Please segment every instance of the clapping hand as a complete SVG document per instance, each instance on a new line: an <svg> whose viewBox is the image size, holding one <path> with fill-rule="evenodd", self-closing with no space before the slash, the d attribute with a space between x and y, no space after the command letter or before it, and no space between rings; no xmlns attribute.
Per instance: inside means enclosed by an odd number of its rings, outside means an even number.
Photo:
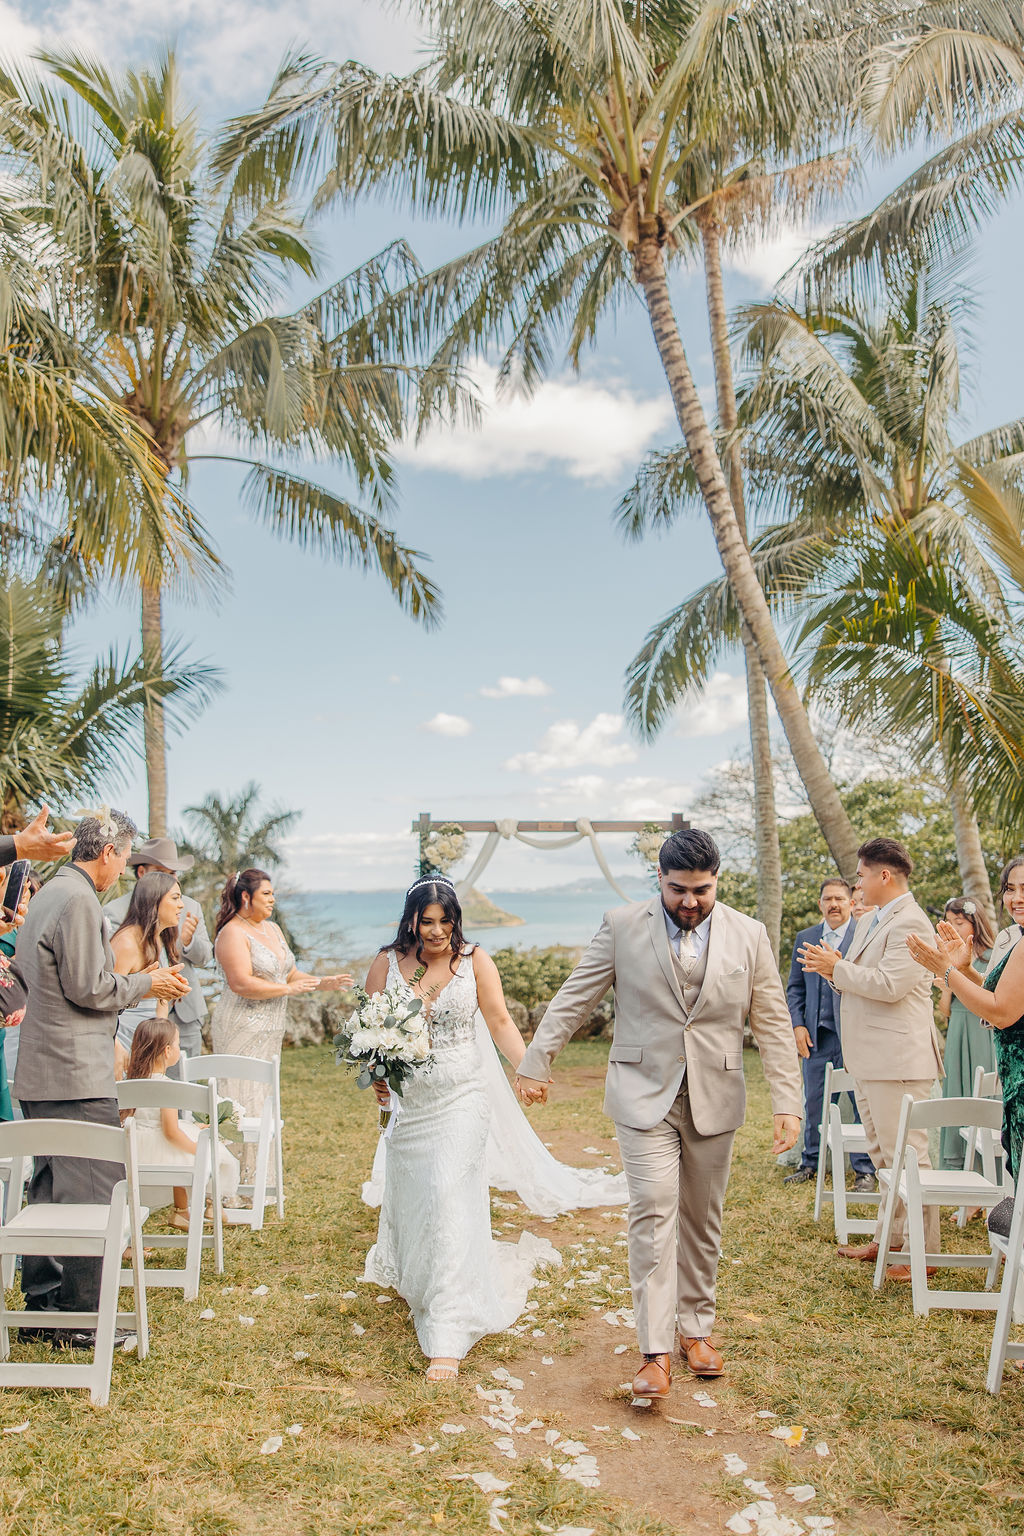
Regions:
<svg viewBox="0 0 1024 1536"><path fill-rule="evenodd" d="M181 964L170 967L162 968L155 966L147 968L150 979L150 994L160 999L173 1002L186 995L192 989L181 973L182 969Z"/></svg>
<svg viewBox="0 0 1024 1536"><path fill-rule="evenodd" d="M819 974L831 980L836 964L841 957L837 950L828 945L807 943L799 952L798 958L803 970Z"/></svg>
<svg viewBox="0 0 1024 1536"><path fill-rule="evenodd" d="M13 836L18 857L34 861L50 861L65 857L72 852L75 833L47 831L46 825L50 810L44 805L33 820Z"/></svg>
<svg viewBox="0 0 1024 1536"><path fill-rule="evenodd" d="M348 973L342 973L318 978L318 985L320 990L331 991L346 991L351 989L355 983L352 975Z"/></svg>
<svg viewBox="0 0 1024 1536"><path fill-rule="evenodd" d="M973 960L973 939L965 940L953 925L944 920L937 925L935 945L930 945L918 934L909 934L906 941L911 955L918 963L938 977L944 976L948 969L953 968L968 972Z"/></svg>
<svg viewBox="0 0 1024 1536"><path fill-rule="evenodd" d="M182 946L187 948L196 933L199 919L197 914L186 911L182 919L180 935Z"/></svg>

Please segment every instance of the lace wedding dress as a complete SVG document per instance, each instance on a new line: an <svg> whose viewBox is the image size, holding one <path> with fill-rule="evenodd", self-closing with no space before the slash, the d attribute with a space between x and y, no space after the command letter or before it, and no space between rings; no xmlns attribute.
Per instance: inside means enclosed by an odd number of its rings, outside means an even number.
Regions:
<svg viewBox="0 0 1024 1536"><path fill-rule="evenodd" d="M420 1345L426 1357L462 1359L480 1337L507 1329L524 1309L536 1267L561 1261L552 1244L526 1231L515 1245L492 1240L486 1152L490 1116L476 1025L477 994L472 955L468 953L432 1005L428 1021L434 1065L418 1074L405 1088L401 1111L388 1144L387 1169L377 1240L366 1259L365 1279L396 1290L409 1304ZM411 990L390 953L386 985Z"/></svg>

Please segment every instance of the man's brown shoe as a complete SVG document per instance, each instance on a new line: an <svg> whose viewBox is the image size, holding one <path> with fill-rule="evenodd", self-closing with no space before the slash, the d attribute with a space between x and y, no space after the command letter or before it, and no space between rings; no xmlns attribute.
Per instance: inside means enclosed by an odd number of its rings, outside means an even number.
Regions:
<svg viewBox="0 0 1024 1536"><path fill-rule="evenodd" d="M874 1262L878 1255L878 1243L873 1241L863 1245L850 1245L840 1246L837 1250L838 1256L849 1259L858 1260L864 1262Z"/></svg>
<svg viewBox="0 0 1024 1536"><path fill-rule="evenodd" d="M887 1267L884 1279L902 1282L910 1282L912 1278L910 1266L901 1264ZM926 1278L932 1278L937 1272L937 1267L926 1267Z"/></svg>
<svg viewBox="0 0 1024 1536"><path fill-rule="evenodd" d="M671 1357L667 1354L645 1355L644 1363L634 1378L632 1385L634 1396L646 1398L661 1398L668 1394L671 1382Z"/></svg>
<svg viewBox="0 0 1024 1536"><path fill-rule="evenodd" d="M724 1373L724 1363L722 1355L711 1344L707 1337L687 1337L680 1335L681 1351L691 1372L698 1377L717 1377Z"/></svg>

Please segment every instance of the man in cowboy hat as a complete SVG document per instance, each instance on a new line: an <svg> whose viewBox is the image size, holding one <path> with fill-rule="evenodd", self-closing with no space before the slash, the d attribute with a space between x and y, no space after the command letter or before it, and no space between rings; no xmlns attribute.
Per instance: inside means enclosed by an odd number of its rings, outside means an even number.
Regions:
<svg viewBox="0 0 1024 1536"><path fill-rule="evenodd" d="M183 960L182 975L189 985L189 991L175 1003L169 1015L178 1025L181 1050L190 1058L202 1054L202 1023L207 1010L196 968L208 968L213 962L213 949L199 902L185 895L179 930ZM184 874L193 868L195 858L190 854L179 855L176 845L169 837L150 838L132 852L128 861L133 868L137 879L150 872ZM124 921L131 899L130 893L119 897L105 906L104 911L114 930ZM180 1076L180 1066L170 1068L169 1076Z"/></svg>

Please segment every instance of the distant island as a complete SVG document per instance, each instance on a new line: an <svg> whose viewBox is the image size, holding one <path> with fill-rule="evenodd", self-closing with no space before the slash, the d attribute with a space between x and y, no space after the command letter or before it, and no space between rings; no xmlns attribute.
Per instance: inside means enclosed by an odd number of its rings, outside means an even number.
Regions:
<svg viewBox="0 0 1024 1536"><path fill-rule="evenodd" d="M461 900L465 928L494 928L524 925L525 921L522 917L503 910L476 888L472 888Z"/></svg>

